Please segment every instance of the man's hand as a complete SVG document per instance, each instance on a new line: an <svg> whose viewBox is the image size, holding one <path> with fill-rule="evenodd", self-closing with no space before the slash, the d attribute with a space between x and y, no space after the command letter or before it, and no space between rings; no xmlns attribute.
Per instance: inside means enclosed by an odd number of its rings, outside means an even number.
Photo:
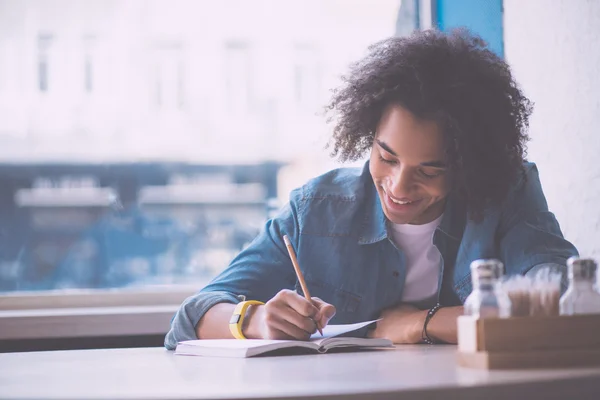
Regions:
<svg viewBox="0 0 600 400"><path fill-rule="evenodd" d="M376 329L369 331L368 336L374 338L387 338L398 344L415 344L421 342L423 325L427 314L426 310L420 310L412 306L406 305L400 305L395 307L384 310L381 315L382 320L377 322Z"/></svg>
<svg viewBox="0 0 600 400"><path fill-rule="evenodd" d="M275 339L308 340L312 334L316 332L318 323L320 328L324 328L336 312L335 307L313 296L312 303L292 290L282 290L264 305L250 307L243 328L244 335L248 338L261 339Z"/></svg>

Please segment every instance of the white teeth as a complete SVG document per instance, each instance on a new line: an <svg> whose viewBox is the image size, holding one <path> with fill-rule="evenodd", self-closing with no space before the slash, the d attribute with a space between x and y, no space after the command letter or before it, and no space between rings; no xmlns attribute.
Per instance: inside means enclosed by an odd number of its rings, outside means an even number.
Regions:
<svg viewBox="0 0 600 400"><path fill-rule="evenodd" d="M395 200L388 195L388 196L393 203L401 205L405 205L413 203L415 201L403 201ZM387 193L384 189L384 192L387 196Z"/></svg>
<svg viewBox="0 0 600 400"><path fill-rule="evenodd" d="M401 201L397 201L393 199L390 196L391 201L397 204L404 205L412 203L411 201L404 201L406 202Z"/></svg>

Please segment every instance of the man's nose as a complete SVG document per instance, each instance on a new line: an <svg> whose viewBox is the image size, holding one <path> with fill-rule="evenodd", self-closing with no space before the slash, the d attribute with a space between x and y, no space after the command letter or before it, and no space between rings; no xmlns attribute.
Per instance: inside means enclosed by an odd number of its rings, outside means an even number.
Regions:
<svg viewBox="0 0 600 400"><path fill-rule="evenodd" d="M408 167L401 166L398 171L392 179L391 195L396 198L401 199L399 198L409 197L409 196L413 189L415 184L414 180L413 173Z"/></svg>

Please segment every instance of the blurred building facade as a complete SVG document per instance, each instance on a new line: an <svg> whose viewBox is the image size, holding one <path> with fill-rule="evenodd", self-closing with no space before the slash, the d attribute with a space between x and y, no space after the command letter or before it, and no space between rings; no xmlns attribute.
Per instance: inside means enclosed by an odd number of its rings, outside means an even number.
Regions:
<svg viewBox="0 0 600 400"><path fill-rule="evenodd" d="M373 42L412 27L411 8L400 9L400 0L217 1L167 0L0 0L0 185L0 291L100 288L184 283L200 285L227 266L230 259L255 236L266 218L284 201L289 190L332 165L324 148L329 128L319 114L339 76Z"/></svg>
<svg viewBox="0 0 600 400"><path fill-rule="evenodd" d="M121 1L117 0L1 0L0 8L0 159L13 162L58 160L63 161L183 160L208 163L253 162L266 160L288 160L321 151L326 139L326 126L318 116L338 75L374 41L394 34L399 8L399 0L356 1L330 0L287 1L267 0L242 1L146 0Z"/></svg>

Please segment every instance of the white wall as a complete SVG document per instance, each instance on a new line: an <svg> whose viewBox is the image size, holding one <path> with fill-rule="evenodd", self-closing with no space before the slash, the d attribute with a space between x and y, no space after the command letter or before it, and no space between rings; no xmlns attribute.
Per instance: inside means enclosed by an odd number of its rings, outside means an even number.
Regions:
<svg viewBox="0 0 600 400"><path fill-rule="evenodd" d="M600 0L504 0L505 55L527 96L536 103L531 122L530 133L532 140L529 147L529 159L537 163L550 208L556 215L567 238L577 246L581 254L600 257Z"/></svg>

